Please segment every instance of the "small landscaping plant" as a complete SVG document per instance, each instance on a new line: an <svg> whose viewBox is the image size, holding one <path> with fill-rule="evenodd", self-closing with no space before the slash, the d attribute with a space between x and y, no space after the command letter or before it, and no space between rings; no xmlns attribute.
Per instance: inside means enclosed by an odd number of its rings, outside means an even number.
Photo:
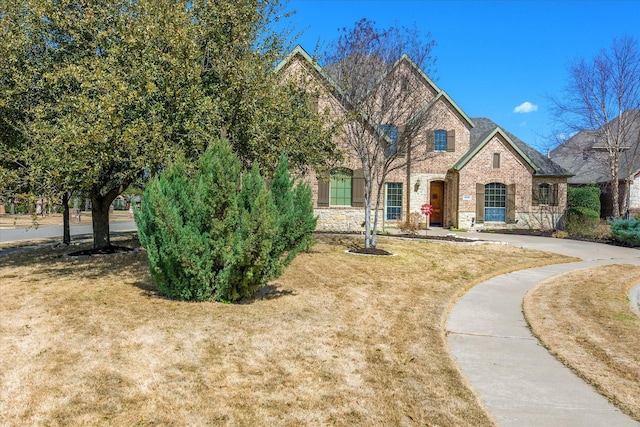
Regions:
<svg viewBox="0 0 640 427"><path fill-rule="evenodd" d="M640 246L640 219L632 218L634 219L623 220L623 219L611 221L610 224L611 231L617 241L630 246L636 247Z"/></svg>
<svg viewBox="0 0 640 427"><path fill-rule="evenodd" d="M144 193L140 210L135 213L141 244L147 249L151 274L160 291L173 298L199 301L212 299L232 302L244 297L251 297L259 288L280 275L297 253L312 245L311 234L315 226L310 189L307 184L295 186L288 173L286 159L282 158L271 185L272 191L268 190L257 168L243 174L239 161L226 141L218 141L210 146L201 158L198 170L190 176L184 164L180 162L164 171L160 177L151 181Z"/></svg>
<svg viewBox="0 0 640 427"><path fill-rule="evenodd" d="M407 233L411 235L416 235L421 228L421 224L422 214L418 212L412 212L409 217L406 221L399 221L398 227L402 232Z"/></svg>

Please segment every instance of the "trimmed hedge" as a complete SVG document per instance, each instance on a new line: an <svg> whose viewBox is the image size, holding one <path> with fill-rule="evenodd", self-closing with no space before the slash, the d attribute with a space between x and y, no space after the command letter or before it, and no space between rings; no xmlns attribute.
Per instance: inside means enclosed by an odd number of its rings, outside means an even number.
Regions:
<svg viewBox="0 0 640 427"><path fill-rule="evenodd" d="M596 212L596 213L599 218L601 212L600 197L600 189L592 185L581 187L568 187L567 192L568 204L568 208L586 208Z"/></svg>
<svg viewBox="0 0 640 427"><path fill-rule="evenodd" d="M600 222L600 189L595 186L586 186L584 187L567 187L567 193L568 203L565 229L568 233L577 235L592 236Z"/></svg>

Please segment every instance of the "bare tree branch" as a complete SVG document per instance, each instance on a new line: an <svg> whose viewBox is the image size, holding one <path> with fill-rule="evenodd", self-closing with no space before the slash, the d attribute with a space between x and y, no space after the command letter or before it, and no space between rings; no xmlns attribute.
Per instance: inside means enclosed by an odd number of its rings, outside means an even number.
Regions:
<svg viewBox="0 0 640 427"><path fill-rule="evenodd" d="M561 98L553 99L556 119L570 133L589 131L595 142L588 146L577 138L563 143L567 151L575 150L574 154L601 163L608 171L613 203L612 216L617 218L626 213L626 192L620 204L619 181L627 178L631 168L636 162L640 154L638 138L633 135L634 125L640 118L640 49L637 40L629 36L613 40L610 50L603 49L590 61L582 59L569 66L569 81ZM570 147L573 142L577 147Z"/></svg>
<svg viewBox="0 0 640 427"><path fill-rule="evenodd" d="M425 72L432 72L435 61L432 52L435 43L429 34L422 36L416 28L394 27L383 30L376 28L374 21L360 20L352 29L343 29L340 36L327 53L325 70L340 88L336 95L343 104L349 107L344 127L345 143L350 154L355 155L361 164L364 176L365 194L365 247L375 247L379 212L384 184L390 173L407 166L407 161L421 161L432 155L426 148L428 139L425 133L432 121L433 108L437 93L424 84ZM374 212L373 223L371 216L372 208Z"/></svg>

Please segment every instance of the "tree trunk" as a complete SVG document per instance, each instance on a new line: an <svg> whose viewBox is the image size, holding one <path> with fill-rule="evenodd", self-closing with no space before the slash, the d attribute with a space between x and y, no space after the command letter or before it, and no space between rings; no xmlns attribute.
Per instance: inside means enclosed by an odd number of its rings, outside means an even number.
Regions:
<svg viewBox="0 0 640 427"><path fill-rule="evenodd" d="M374 213L374 219L372 239L372 247L376 249L377 241L377 232L376 232L379 220L380 201L381 201L382 194L384 187L384 180L382 183L377 185L377 191L375 208ZM384 216L384 209L383 214Z"/></svg>
<svg viewBox="0 0 640 427"><path fill-rule="evenodd" d="M106 248L110 246L109 212L111 200L99 194L91 196L92 208L93 241L93 246L95 249L102 248Z"/></svg>
<svg viewBox="0 0 640 427"><path fill-rule="evenodd" d="M70 213L69 206L70 192L64 192L62 197L63 219L63 244L69 245L71 241L70 232Z"/></svg>
<svg viewBox="0 0 640 427"><path fill-rule="evenodd" d="M365 199L365 248L371 248L371 239L372 235L371 228L371 199L369 195Z"/></svg>
<svg viewBox="0 0 640 427"><path fill-rule="evenodd" d="M629 196L631 180L630 177L626 177L624 181L623 194L622 200L621 215L627 220L629 216L628 212L629 208Z"/></svg>
<svg viewBox="0 0 640 427"><path fill-rule="evenodd" d="M407 143L406 168L406 198L405 213L402 217L403 221L408 224L410 220L411 198L411 152L411 139Z"/></svg>
<svg viewBox="0 0 640 427"><path fill-rule="evenodd" d="M617 159L615 159L611 168L611 180L612 202L612 216L616 219L620 217L619 192L618 169L618 163Z"/></svg>

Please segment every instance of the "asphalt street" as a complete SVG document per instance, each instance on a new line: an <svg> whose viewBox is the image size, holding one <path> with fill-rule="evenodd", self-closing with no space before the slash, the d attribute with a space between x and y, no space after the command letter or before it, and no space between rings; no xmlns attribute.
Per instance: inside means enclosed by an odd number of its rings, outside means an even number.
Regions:
<svg viewBox="0 0 640 427"><path fill-rule="evenodd" d="M63 227L61 226L42 226L37 228L33 227L28 228L24 227L0 229L0 242L16 241L23 240L52 239L58 238L62 241L63 231ZM134 221L128 221L124 222L114 222L110 223L110 232L136 231L136 225ZM71 224L70 231L72 240L78 236L92 235L92 225L75 225Z"/></svg>

